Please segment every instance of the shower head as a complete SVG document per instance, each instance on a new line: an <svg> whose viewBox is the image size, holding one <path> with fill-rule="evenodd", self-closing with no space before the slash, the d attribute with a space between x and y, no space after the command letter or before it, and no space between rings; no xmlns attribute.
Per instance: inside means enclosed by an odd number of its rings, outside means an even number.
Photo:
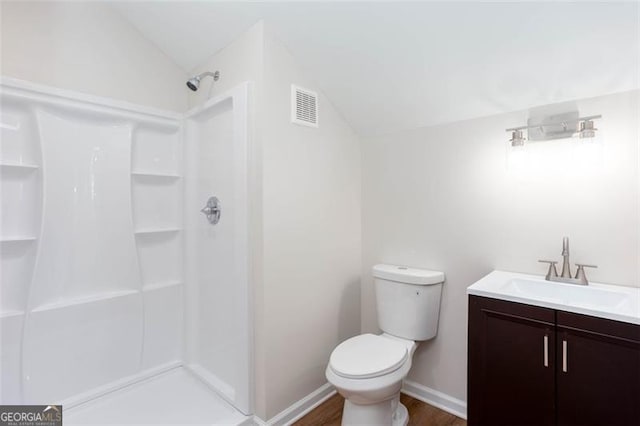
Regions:
<svg viewBox="0 0 640 426"><path fill-rule="evenodd" d="M192 90L193 91L197 91L199 87L200 82L200 78L198 77L194 77L190 79L189 79L186 84L188 88Z"/></svg>
<svg viewBox="0 0 640 426"><path fill-rule="evenodd" d="M210 76L213 77L214 82L219 80L220 76L220 72L218 71L213 72L215 73L209 72L207 71L200 74L189 79L186 83L187 87L193 91L197 91L200 85L201 79L206 76Z"/></svg>

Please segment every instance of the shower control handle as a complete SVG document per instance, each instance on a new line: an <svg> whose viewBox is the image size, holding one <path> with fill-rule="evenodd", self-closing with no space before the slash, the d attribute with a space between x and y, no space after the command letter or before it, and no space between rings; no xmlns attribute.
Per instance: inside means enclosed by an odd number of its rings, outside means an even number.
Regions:
<svg viewBox="0 0 640 426"><path fill-rule="evenodd" d="M210 224L215 225L219 222L221 214L221 206L220 202L218 198L214 196L209 198L205 207L200 210L206 217Z"/></svg>

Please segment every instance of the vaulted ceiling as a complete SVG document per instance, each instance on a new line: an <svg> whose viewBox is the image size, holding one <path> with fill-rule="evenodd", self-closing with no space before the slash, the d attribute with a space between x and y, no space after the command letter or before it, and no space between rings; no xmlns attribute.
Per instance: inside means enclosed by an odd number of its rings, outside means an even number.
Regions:
<svg viewBox="0 0 640 426"><path fill-rule="evenodd" d="M227 45L261 18L308 72L356 131L362 134L380 133L468 119L558 102L629 90L638 89L640 46L640 12L638 2L615 3L513 2L487 3L478 1L464 2L199 2L183 1L146 2L129 1L114 4L118 11L187 72Z"/></svg>

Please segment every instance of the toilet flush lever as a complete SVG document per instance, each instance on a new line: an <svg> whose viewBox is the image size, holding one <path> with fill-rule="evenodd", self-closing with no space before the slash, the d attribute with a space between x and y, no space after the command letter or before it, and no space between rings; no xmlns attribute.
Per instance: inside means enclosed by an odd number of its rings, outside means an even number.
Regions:
<svg viewBox="0 0 640 426"><path fill-rule="evenodd" d="M221 214L221 206L220 202L218 198L214 196L209 198L205 207L200 210L206 217L210 224L215 225L219 222Z"/></svg>

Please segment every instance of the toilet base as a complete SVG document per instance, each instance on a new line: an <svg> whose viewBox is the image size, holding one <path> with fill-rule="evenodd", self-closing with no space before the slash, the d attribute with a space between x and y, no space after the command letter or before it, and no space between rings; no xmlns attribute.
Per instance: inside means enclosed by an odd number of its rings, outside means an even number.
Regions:
<svg viewBox="0 0 640 426"><path fill-rule="evenodd" d="M358 425L375 426L407 426L409 417L407 408L399 402L399 397L374 404L361 405L352 403L349 400L345 400L343 411L342 426L354 426Z"/></svg>
<svg viewBox="0 0 640 426"><path fill-rule="evenodd" d="M402 403L398 403L398 405L393 415L392 426L407 426L409 420L408 409Z"/></svg>

